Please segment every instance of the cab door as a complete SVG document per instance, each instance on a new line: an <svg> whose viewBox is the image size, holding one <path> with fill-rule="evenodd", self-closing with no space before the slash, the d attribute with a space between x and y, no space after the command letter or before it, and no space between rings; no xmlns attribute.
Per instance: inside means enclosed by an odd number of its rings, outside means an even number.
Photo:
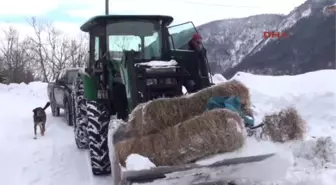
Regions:
<svg viewBox="0 0 336 185"><path fill-rule="evenodd" d="M171 37L171 49L181 49L188 50L188 43L192 38L192 36L196 33L198 33L196 28L193 23L189 21L181 24L170 26L168 27L168 31Z"/></svg>

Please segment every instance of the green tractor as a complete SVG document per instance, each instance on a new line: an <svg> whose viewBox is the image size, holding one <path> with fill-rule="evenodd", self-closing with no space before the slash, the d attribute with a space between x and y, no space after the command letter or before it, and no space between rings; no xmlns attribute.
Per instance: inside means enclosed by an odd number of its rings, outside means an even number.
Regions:
<svg viewBox="0 0 336 185"><path fill-rule="evenodd" d="M139 104L160 97L174 97L183 95L182 89L183 85L190 93L207 87L212 84L207 61L205 57L200 57L199 53L188 49L188 42L197 31L192 22L169 27L173 20L171 16L149 15L105 15L93 17L81 26L81 30L88 33L90 37L89 48L89 61L85 69L80 71L74 83L74 88L72 96L73 100L75 140L78 148L83 149L89 148L93 175L109 174L111 170L108 151L107 136L109 123L112 115L127 121L129 113Z"/></svg>

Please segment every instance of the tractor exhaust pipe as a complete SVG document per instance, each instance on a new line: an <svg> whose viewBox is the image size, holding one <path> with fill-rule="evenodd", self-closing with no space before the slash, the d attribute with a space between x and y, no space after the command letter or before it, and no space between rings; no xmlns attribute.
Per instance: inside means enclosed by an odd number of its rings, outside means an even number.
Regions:
<svg viewBox="0 0 336 185"><path fill-rule="evenodd" d="M109 0L105 0L105 15L109 15Z"/></svg>

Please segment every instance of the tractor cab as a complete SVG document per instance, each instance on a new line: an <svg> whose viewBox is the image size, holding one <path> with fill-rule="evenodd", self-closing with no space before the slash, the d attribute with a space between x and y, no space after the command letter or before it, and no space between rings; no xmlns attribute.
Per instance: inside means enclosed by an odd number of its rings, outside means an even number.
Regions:
<svg viewBox="0 0 336 185"><path fill-rule="evenodd" d="M196 31L192 23L186 24L192 26L186 30L182 29L186 25L181 25L178 27L168 27L174 19L170 16L150 15L107 15L94 17L81 26L81 30L90 34L90 60L87 67L87 73L97 75L101 83L100 87L107 87L106 90L99 90L101 99L108 97L115 100L117 96L119 103L112 100L114 105L120 107L116 104L125 104L121 97L124 93L127 100L127 108L130 112L137 104L144 102L160 97L172 97L182 95L182 85L189 86L191 83L193 91L210 86L208 68L205 60L200 59L195 51L191 51L185 47L188 42Z"/></svg>

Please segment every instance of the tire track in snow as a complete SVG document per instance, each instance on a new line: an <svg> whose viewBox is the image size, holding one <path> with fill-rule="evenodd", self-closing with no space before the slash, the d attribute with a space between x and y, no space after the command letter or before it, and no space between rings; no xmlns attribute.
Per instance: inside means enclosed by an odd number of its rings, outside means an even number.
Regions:
<svg viewBox="0 0 336 185"><path fill-rule="evenodd" d="M79 184L84 185L110 185L113 180L109 177L94 177L91 172L89 156L87 150L81 150L77 149L74 139L73 131L73 127L69 127L65 122L63 117L56 118L51 116L51 113L48 117L51 121L51 127L50 131L52 135L52 143L54 147L53 150L50 165L50 169L52 173L51 177L54 179L49 185L60 185L58 184L67 185Z"/></svg>
<svg viewBox="0 0 336 185"><path fill-rule="evenodd" d="M60 185L58 184L66 185L81 184L85 185L89 185L88 180L90 175L83 160L85 160L85 154L81 151L77 150L73 137L73 128L68 126L64 121L64 117L52 117L50 113L48 116L50 124L49 132L45 135L51 137L49 141L52 147L50 152L49 165L49 171L50 185Z"/></svg>

